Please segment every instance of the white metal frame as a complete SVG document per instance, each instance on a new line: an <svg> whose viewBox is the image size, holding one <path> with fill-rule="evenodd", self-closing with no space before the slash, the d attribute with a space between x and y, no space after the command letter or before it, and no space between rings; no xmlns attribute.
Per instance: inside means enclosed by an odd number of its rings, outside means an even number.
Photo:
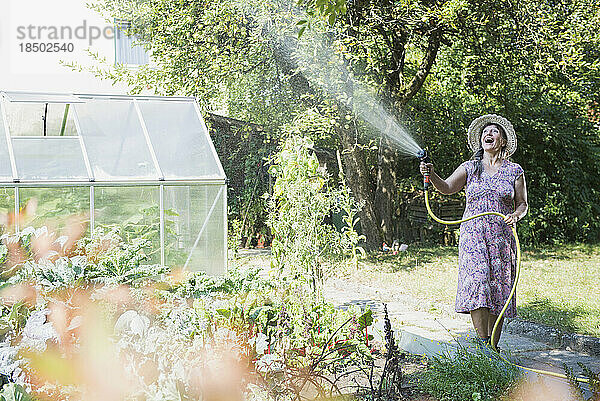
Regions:
<svg viewBox="0 0 600 401"><path fill-rule="evenodd" d="M66 93L60 93L38 92L16 91L2 91L1 93L6 97L8 101L19 103L42 103L65 104L82 103L85 102L77 98L77 95ZM36 99L22 100L14 101L9 99L12 94L19 95L39 95L40 99ZM41 99L45 96L63 96L65 99L57 100Z"/></svg>
<svg viewBox="0 0 600 401"><path fill-rule="evenodd" d="M90 213L90 231L92 238L94 237L95 223L95 189L93 185L90 185L89 189L90 193L89 195Z"/></svg>
<svg viewBox="0 0 600 401"><path fill-rule="evenodd" d="M19 191L19 187L14 187L15 194L14 197L14 212L15 228L15 232L18 233L20 232L19 222L20 218L20 206Z"/></svg>
<svg viewBox="0 0 600 401"><path fill-rule="evenodd" d="M161 168L158 161L154 148L150 139L149 133L144 119L138 103L136 99L133 99L133 104L137 114L139 121L141 125L145 140L150 152L152 160L156 170L159 175L159 181L164 181L165 178Z"/></svg>
<svg viewBox="0 0 600 401"><path fill-rule="evenodd" d="M17 186L24 187L54 187L77 186L81 186L85 187L90 186L101 187L112 186L116 187L121 186L158 186L163 184L166 185L192 185L196 184L209 185L222 185L226 184L226 179L191 179L189 180L167 180L163 181L153 180L136 180L126 181L122 180L114 181L91 181L87 180L71 181L31 181L21 180L17 182L0 181L0 187L13 187Z"/></svg>
<svg viewBox="0 0 600 401"><path fill-rule="evenodd" d="M164 207L164 185L159 185L159 220L160 242L160 256L161 266L164 267L165 265L165 230Z"/></svg>
<svg viewBox="0 0 600 401"><path fill-rule="evenodd" d="M1 104L0 110L2 115L2 122L4 125L5 134L6 138L8 151L10 160L13 178L13 182L18 182L18 174L15 161L12 143L12 139L10 133L8 121L6 114L6 101L3 95L0 100Z"/></svg>

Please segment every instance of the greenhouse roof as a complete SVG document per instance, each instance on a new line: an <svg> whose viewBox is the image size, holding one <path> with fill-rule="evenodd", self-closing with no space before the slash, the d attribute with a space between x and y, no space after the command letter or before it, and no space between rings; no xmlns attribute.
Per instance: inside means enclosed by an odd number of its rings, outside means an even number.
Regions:
<svg viewBox="0 0 600 401"><path fill-rule="evenodd" d="M0 91L0 183L155 183L160 181L205 182L224 182L226 177L194 97L175 97L9 92Z"/></svg>

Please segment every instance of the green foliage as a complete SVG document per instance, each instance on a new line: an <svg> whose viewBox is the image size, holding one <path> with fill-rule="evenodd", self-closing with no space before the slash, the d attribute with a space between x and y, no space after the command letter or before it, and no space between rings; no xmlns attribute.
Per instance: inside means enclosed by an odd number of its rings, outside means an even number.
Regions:
<svg viewBox="0 0 600 401"><path fill-rule="evenodd" d="M325 169L320 167L317 157L312 153L313 143L310 139L292 135L283 144L279 153L274 156L270 172L276 178L272 195L269 200L270 214L267 222L273 233L272 252L272 264L295 280L307 280L315 290L323 278L322 263L324 258L342 254L346 251L350 252L355 262L360 252L358 244L364 237L357 234L355 227L358 222L356 214L360 208L351 196L349 190L342 184L339 190L328 187L329 177ZM337 232L333 226L325 221L333 211L345 212L346 225L341 233Z"/></svg>
<svg viewBox="0 0 600 401"><path fill-rule="evenodd" d="M197 272L191 273L188 279L180 283L174 284L167 291L181 298L200 298L205 295L216 294L246 293L252 291L267 291L271 290L275 287L270 281L265 278L261 277L259 268L251 268L243 271L236 268L229 269L226 276L210 276L203 272Z"/></svg>
<svg viewBox="0 0 600 401"><path fill-rule="evenodd" d="M9 383L4 385L0 391L0 401L34 401L35 399L29 395L21 385L12 383Z"/></svg>
<svg viewBox="0 0 600 401"><path fill-rule="evenodd" d="M307 19L300 19L296 24L299 28L298 33L298 37L301 37L306 29L311 27L310 19L317 17L323 18L330 26L334 25L338 17L345 14L347 10L346 0L298 0L298 5L303 5L306 9Z"/></svg>
<svg viewBox="0 0 600 401"><path fill-rule="evenodd" d="M25 258L31 258L33 253L32 246L32 241L38 237L47 235L48 231L45 226L37 229L31 227L27 227L20 231L18 235L10 234L3 234L0 238L0 264L6 266L7 259L9 255L8 252L8 244L19 244L19 246L22 251ZM11 272L4 271L3 274L3 279L11 275ZM60 240L53 237L51 240L49 237L49 241L55 242Z"/></svg>
<svg viewBox="0 0 600 401"><path fill-rule="evenodd" d="M320 167L316 156L311 153L312 141L292 135L282 146L280 152L275 155L269 171L275 179L272 195L269 202L271 212L267 222L273 233L272 250L272 263L281 271L285 271L294 279L308 279L316 290L316 283L322 279L321 258L334 252L339 242L339 237L331 226L323 224L331 209L333 200L326 187L328 178L326 171Z"/></svg>
<svg viewBox="0 0 600 401"><path fill-rule="evenodd" d="M470 400L491 401L499 399L502 395L506 395L517 382L520 377L520 372L517 368L495 357L488 356L480 352L472 353L463 347L458 347L454 355L444 354L430 359L427 371L422 374L417 384L419 389L431 395L440 401L461 401Z"/></svg>
<svg viewBox="0 0 600 401"><path fill-rule="evenodd" d="M76 256L71 258L62 257L53 261L45 259L36 261L30 260L26 261L16 274L7 282L11 284L33 280L48 289L56 289L65 288L78 285L82 285L86 283L91 273L93 266L87 264L85 258Z"/></svg>
<svg viewBox="0 0 600 401"><path fill-rule="evenodd" d="M586 1L576 2L567 1L556 4L548 2L522 2L502 7L486 2L469 9L469 18L488 15L481 26L474 25L441 52L428 82L409 106L415 118L411 127L424 138L440 175L447 176L463 161L471 157L465 138L466 129L473 118L485 113L498 113L508 118L514 124L520 145L512 160L524 167L529 197L529 214L519 225L519 232L525 243L558 243L566 241L596 241L600 236L600 190L596 177L600 169L600 144L598 127L588 118L594 109L589 103L591 93L572 80L565 71L574 67L581 74L579 80L595 81L597 67L576 57L555 62L559 54L555 34L560 28L562 47L571 42L574 52L579 52L584 45L575 30L587 31L595 17L583 10ZM403 163L401 179L414 181L415 163L408 161ZM592 43L597 40L597 34L588 37ZM549 12L531 12L532 8ZM573 24L561 24L565 18ZM549 27L541 28L548 21ZM487 12L493 8L493 16Z"/></svg>
<svg viewBox="0 0 600 401"><path fill-rule="evenodd" d="M113 283L132 284L138 281L162 275L169 270L165 267L148 263L148 256L143 252L147 247L148 239L143 237L130 237L127 243L123 238L119 230L114 228L109 231L99 227L94 233L94 237L83 237L78 244L82 254L86 255L88 261L94 265L90 268L86 275L88 279L105 283Z"/></svg>
<svg viewBox="0 0 600 401"><path fill-rule="evenodd" d="M2 306L2 315L0 318L0 336L4 336L8 333L20 333L24 326L30 313L29 308L22 302L17 302L9 307L5 305Z"/></svg>
<svg viewBox="0 0 600 401"><path fill-rule="evenodd" d="M119 237L122 237L124 243L130 244L139 250L139 256L149 263L160 263L160 221L158 217L160 212L158 204L155 206L141 207L132 214L127 216L117 223L113 224L98 224L101 233L106 232L112 232L117 233ZM175 264L180 263L185 260L186 255L171 244L177 243L177 235L173 218L179 215L172 209L166 209L164 212L164 227L166 239L165 242L165 256Z"/></svg>
<svg viewBox="0 0 600 401"><path fill-rule="evenodd" d="M367 237L357 232L357 225L359 222L358 214L363 205L357 204L351 196L351 192L347 186L343 174L343 169L339 151L338 150L337 155L341 185L339 192L339 198L338 207L342 214L342 220L344 223L341 240L344 249L349 250L352 264L357 268L359 257L365 258L366 254L365 250L357 244L365 241Z"/></svg>
<svg viewBox="0 0 600 401"><path fill-rule="evenodd" d="M266 200L260 196L269 190L269 177L265 161L275 151L276 143L267 132L255 124L244 123L240 121L209 114L207 121L217 153L229 180L228 187L228 207L229 233L235 233L239 238L231 238L230 244L244 247L249 245L251 237L265 229L266 211ZM233 226L236 221L239 226Z"/></svg>
<svg viewBox="0 0 600 401"><path fill-rule="evenodd" d="M238 251L241 246L242 234L242 222L238 219L229 220L228 239L228 248L234 252L234 258L238 256Z"/></svg>

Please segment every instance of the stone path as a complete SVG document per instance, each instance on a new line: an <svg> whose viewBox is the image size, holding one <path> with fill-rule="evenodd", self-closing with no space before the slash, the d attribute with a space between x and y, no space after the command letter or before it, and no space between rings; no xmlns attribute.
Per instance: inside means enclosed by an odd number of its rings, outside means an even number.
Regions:
<svg viewBox="0 0 600 401"><path fill-rule="evenodd" d="M383 316L383 303L386 303L394 331L396 332L399 347L410 353L431 356L446 352L452 353L459 344L469 348L473 347L469 339L475 335L468 315L457 314L446 305L437 305L432 312L423 311L420 306L422 302L408 295L380 289L341 279L329 279L325 287L325 297L337 306L343 308L350 305L369 306L379 318ZM513 334L508 329L502 335L499 347L504 350L509 350L510 354L524 366L551 371L564 374L563 363L573 369L578 375L581 371L578 361L596 372L600 370L600 358L583 353L555 348L555 338L544 339L538 334L535 339L529 338L522 334ZM548 376L540 376L536 374L530 374L532 378L548 383L564 381ZM378 319L375 325L375 335L383 333L383 319Z"/></svg>

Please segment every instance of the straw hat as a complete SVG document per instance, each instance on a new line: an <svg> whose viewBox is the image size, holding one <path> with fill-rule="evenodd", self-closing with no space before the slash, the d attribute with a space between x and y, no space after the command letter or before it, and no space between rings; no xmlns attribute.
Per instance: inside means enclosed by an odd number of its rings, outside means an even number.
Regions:
<svg viewBox="0 0 600 401"><path fill-rule="evenodd" d="M510 156L517 150L517 138L512 124L505 118L501 116L493 114L486 114L475 119L470 125L468 131L468 143L473 152L476 152L481 146L481 135L484 127L489 124L497 124L503 128L507 138L506 150L506 157Z"/></svg>

